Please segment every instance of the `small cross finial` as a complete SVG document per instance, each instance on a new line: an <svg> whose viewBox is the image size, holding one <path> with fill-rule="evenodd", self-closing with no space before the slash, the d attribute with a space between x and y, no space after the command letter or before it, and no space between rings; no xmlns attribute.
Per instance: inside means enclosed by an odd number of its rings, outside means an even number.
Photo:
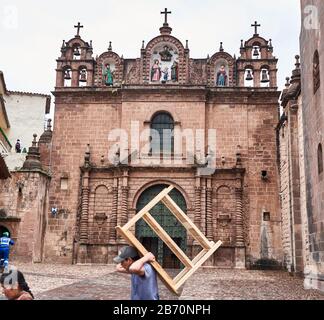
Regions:
<svg viewBox="0 0 324 320"><path fill-rule="evenodd" d="M112 51L112 44L110 40L109 44L108 51Z"/></svg>
<svg viewBox="0 0 324 320"><path fill-rule="evenodd" d="M261 25L257 23L257 21L255 21L255 23L250 26L255 28L255 33L254 34L255 36L258 35L258 29L257 31L258 27L261 27Z"/></svg>
<svg viewBox="0 0 324 320"><path fill-rule="evenodd" d="M74 28L77 28L77 35L75 36L79 36L80 29L84 27L80 24L80 22L78 22L78 23L75 27L74 25Z"/></svg>
<svg viewBox="0 0 324 320"><path fill-rule="evenodd" d="M223 46L223 42L220 42L220 47L219 51L222 52L224 51Z"/></svg>
<svg viewBox="0 0 324 320"><path fill-rule="evenodd" d="M164 25L168 25L167 19L167 15L173 13L171 11L167 11L167 9L166 7L164 12L162 12L160 13L165 15L165 20Z"/></svg>

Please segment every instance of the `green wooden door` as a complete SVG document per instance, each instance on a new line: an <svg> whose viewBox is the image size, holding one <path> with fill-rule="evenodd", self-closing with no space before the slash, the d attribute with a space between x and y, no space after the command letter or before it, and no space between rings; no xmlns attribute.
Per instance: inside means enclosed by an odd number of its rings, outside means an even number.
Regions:
<svg viewBox="0 0 324 320"><path fill-rule="evenodd" d="M158 262L165 268L172 268L176 269L183 268L183 266L178 259L149 226L142 219L136 223L136 236L146 249L150 251L155 255ZM184 252L186 252L187 244L186 245L187 237L186 229L178 221L164 204L160 202L149 211L152 215L168 234ZM137 203L137 213L149 202L166 187L169 187L166 185L156 185L149 188L142 193ZM174 189L170 192L170 196L185 213L186 211L186 203L184 198L178 190Z"/></svg>

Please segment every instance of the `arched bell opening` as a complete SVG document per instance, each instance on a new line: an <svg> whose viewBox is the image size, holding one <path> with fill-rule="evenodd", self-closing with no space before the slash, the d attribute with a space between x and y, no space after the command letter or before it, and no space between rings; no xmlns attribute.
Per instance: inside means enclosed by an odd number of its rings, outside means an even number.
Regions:
<svg viewBox="0 0 324 320"><path fill-rule="evenodd" d="M253 79L254 79L253 75L254 71L253 73L253 68L251 67L247 67L245 68L244 79L244 86L246 87L250 87L254 86Z"/></svg>
<svg viewBox="0 0 324 320"><path fill-rule="evenodd" d="M71 87L72 83L72 71L71 67L65 67L63 70L63 77L64 83L64 87Z"/></svg>
<svg viewBox="0 0 324 320"><path fill-rule="evenodd" d="M267 66L262 66L261 69L261 74L260 87L269 87L270 81L269 67Z"/></svg>
<svg viewBox="0 0 324 320"><path fill-rule="evenodd" d="M261 44L258 42L254 42L252 46L253 46L252 55L252 59L257 60L261 59L262 55L261 50Z"/></svg>
<svg viewBox="0 0 324 320"><path fill-rule="evenodd" d="M72 48L73 59L76 60L80 60L81 58L81 46L78 44L74 44Z"/></svg>
<svg viewBox="0 0 324 320"><path fill-rule="evenodd" d="M86 68L84 67L80 67L79 70L79 85L80 87L84 87L87 86L88 72Z"/></svg>

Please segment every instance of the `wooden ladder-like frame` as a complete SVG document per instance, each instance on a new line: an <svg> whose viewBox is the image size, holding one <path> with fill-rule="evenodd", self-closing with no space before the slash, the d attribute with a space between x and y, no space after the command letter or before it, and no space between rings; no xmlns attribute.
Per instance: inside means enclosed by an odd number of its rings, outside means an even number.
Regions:
<svg viewBox="0 0 324 320"><path fill-rule="evenodd" d="M142 218L179 259L184 265L185 267L173 280L157 261L151 263L163 282L171 292L179 295L178 289L182 286L189 277L194 274L194 273L222 244L221 240L216 243L209 241L204 235L172 199L168 194L175 187L171 185L163 190L151 201L130 220L127 224L122 227L118 226L116 228L117 232L131 245L135 247L143 256L148 252L144 247L129 230L138 221ZM183 251L178 246L153 217L149 211L160 201L164 204L191 235L201 246L204 249L191 261Z"/></svg>

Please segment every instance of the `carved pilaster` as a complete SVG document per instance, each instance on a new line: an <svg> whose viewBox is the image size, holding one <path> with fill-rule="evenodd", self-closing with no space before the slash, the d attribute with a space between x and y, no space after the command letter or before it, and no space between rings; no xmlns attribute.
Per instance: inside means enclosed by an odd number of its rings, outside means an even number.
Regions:
<svg viewBox="0 0 324 320"><path fill-rule="evenodd" d="M236 203L236 221L235 219L236 227L236 246L240 247L244 247L244 243L243 216L243 198L242 200L243 193L243 189L241 188L237 188L235 189Z"/></svg>
<svg viewBox="0 0 324 320"><path fill-rule="evenodd" d="M90 191L89 186L89 173L87 170L84 174L82 185L81 206L81 210L80 231L80 239L81 243L86 243L88 239L88 225L89 205L89 195Z"/></svg>
<svg viewBox="0 0 324 320"><path fill-rule="evenodd" d="M117 221L118 203L118 187L113 187L112 191L113 193L112 210L110 226L109 239L111 241L116 241L117 238L116 231L115 227L117 226Z"/></svg>
<svg viewBox="0 0 324 320"><path fill-rule="evenodd" d="M121 219L121 224L122 226L128 222L128 192L129 188L125 186L123 186L122 189L122 202Z"/></svg>
<svg viewBox="0 0 324 320"><path fill-rule="evenodd" d="M212 241L213 239L213 226L212 207L212 188L207 188L206 191L206 235L208 239Z"/></svg>
<svg viewBox="0 0 324 320"><path fill-rule="evenodd" d="M194 223L200 230L201 228L201 192L202 188L200 187L196 187L195 190L195 208Z"/></svg>

